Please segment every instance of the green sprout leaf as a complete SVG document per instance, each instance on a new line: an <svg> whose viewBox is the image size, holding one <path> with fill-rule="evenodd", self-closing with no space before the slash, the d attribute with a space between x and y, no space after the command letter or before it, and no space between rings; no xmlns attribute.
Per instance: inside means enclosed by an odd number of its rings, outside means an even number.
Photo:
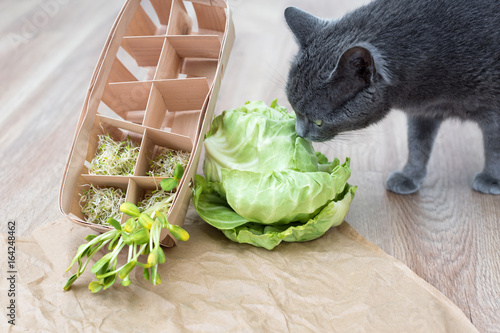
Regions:
<svg viewBox="0 0 500 333"><path fill-rule="evenodd" d="M89 285L88 287L89 289L92 293L96 293L100 291L103 287L103 286L100 282L96 281L92 281Z"/></svg>
<svg viewBox="0 0 500 333"><path fill-rule="evenodd" d="M150 216L144 213L141 213L138 219L139 225L140 223L142 227L148 229L148 230L151 229L152 224L153 226L154 221Z"/></svg>
<svg viewBox="0 0 500 333"><path fill-rule="evenodd" d="M116 219L112 218L108 218L107 223L114 227L115 229L120 231L121 230L122 230L120 222L119 223Z"/></svg>
<svg viewBox="0 0 500 333"><path fill-rule="evenodd" d="M157 250L158 261L161 265L162 264L166 262L166 260L165 254L162 248L160 247L158 247Z"/></svg>
<svg viewBox="0 0 500 333"><path fill-rule="evenodd" d="M118 274L115 274L108 276L105 278L104 279L104 285L103 289L105 290L114 284L116 281Z"/></svg>
<svg viewBox="0 0 500 333"><path fill-rule="evenodd" d="M167 227L167 228L173 236L179 240L183 241L187 241L189 238L189 234L181 227L177 225L168 224Z"/></svg>
<svg viewBox="0 0 500 333"><path fill-rule="evenodd" d="M134 261L130 261L132 262L129 262L125 265L123 267L119 272L118 277L123 280L124 279L127 277L136 265L136 262Z"/></svg>
<svg viewBox="0 0 500 333"><path fill-rule="evenodd" d="M130 241L136 244L137 245L141 245L146 244L149 242L150 238L150 234L148 230L149 229L142 228L138 230L131 235L130 236Z"/></svg>
<svg viewBox="0 0 500 333"><path fill-rule="evenodd" d="M168 221L164 214L159 211L155 211L155 215L158 219L160 223L162 228L166 228L168 223Z"/></svg>
<svg viewBox="0 0 500 333"><path fill-rule="evenodd" d="M160 185L163 190L167 192L169 192L176 188L179 184L179 181L173 178L165 178L161 180Z"/></svg>
<svg viewBox="0 0 500 333"><path fill-rule="evenodd" d="M120 205L120 211L132 217L139 217L141 213L140 212L137 206L132 203L128 202L126 202Z"/></svg>
<svg viewBox="0 0 500 333"><path fill-rule="evenodd" d="M68 291L71 287L71 285L75 282L78 277L78 275L77 274L73 274L67 281L64 287L62 288L66 291Z"/></svg>
<svg viewBox="0 0 500 333"><path fill-rule="evenodd" d="M112 256L112 253L109 253L105 255L100 259L92 266L91 271L92 273L97 274L101 269L104 265L109 264L109 262Z"/></svg>
<svg viewBox="0 0 500 333"><path fill-rule="evenodd" d="M174 171L173 176L174 180L180 181L184 173L184 168L178 161Z"/></svg>
<svg viewBox="0 0 500 333"><path fill-rule="evenodd" d="M157 265L159 260L158 255L156 249L152 250L148 256L148 264L150 267L153 266Z"/></svg>
<svg viewBox="0 0 500 333"><path fill-rule="evenodd" d="M131 218L127 220L122 229L124 229L122 230L128 233L132 233L135 230L137 226L137 222L135 218Z"/></svg>
<svg viewBox="0 0 500 333"><path fill-rule="evenodd" d="M131 281L129 277L130 276L126 276L125 279L122 280L121 284L124 286L129 286L131 283Z"/></svg>
<svg viewBox="0 0 500 333"><path fill-rule="evenodd" d="M98 236L96 235L91 234L87 235L84 239L85 239L85 241L89 242Z"/></svg>

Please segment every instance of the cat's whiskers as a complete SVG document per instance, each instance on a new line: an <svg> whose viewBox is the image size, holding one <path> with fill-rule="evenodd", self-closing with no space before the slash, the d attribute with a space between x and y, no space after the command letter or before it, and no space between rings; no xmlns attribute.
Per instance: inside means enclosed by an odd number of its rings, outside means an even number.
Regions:
<svg viewBox="0 0 500 333"><path fill-rule="evenodd" d="M277 86L282 90L285 90L287 81L286 78L269 63L265 63L269 74L269 77L273 83Z"/></svg>

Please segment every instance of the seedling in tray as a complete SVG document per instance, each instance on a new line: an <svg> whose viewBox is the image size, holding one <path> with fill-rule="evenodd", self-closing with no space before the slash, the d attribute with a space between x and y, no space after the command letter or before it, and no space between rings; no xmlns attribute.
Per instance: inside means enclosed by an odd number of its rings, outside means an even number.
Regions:
<svg viewBox="0 0 500 333"><path fill-rule="evenodd" d="M150 176L161 177L172 177L177 163L180 163L186 169L190 157L190 153L179 150L173 150L162 148L155 158L150 161L150 170L147 174Z"/></svg>
<svg viewBox="0 0 500 333"><path fill-rule="evenodd" d="M139 153L139 145L129 138L124 141L116 141L111 138L109 134L104 135L99 135L98 148L96 155L90 164L89 169L89 174L98 175L108 175L127 176L133 174Z"/></svg>
<svg viewBox="0 0 500 333"><path fill-rule="evenodd" d="M120 211L132 217L122 225L115 218L108 218L107 223L115 228L98 236L92 234L85 237L86 243L80 246L67 271L71 269L75 263L79 263L77 272L70 277L63 289L68 291L71 286L84 271L96 253L107 247L108 252L92 265L91 272L95 274L97 280L90 283L88 288L94 293L109 288L119 277L123 286L128 286L131 282L129 275L136 266L143 268L143 274L145 279L156 285L161 283L161 278L158 272L158 264L165 263L166 259L163 250L160 246L161 229L167 229L176 238L182 241L187 241L190 235L180 226L170 224L164 212L168 211L175 194L172 190L176 189L185 169L178 163L172 179L161 183L163 190L170 193L167 197L149 208L142 211L132 203L126 202L120 205ZM127 262L120 266L118 262L118 254L128 245L128 253ZM146 262L142 262L138 259L143 255L148 257ZM173 188L171 184L177 184Z"/></svg>
<svg viewBox="0 0 500 333"><path fill-rule="evenodd" d="M117 220L121 220L121 213L119 210L120 205L125 202L125 193L121 188L105 187L96 187L90 184L90 188L82 193L80 199L80 205L82 212L85 216L87 222L96 224L109 225L107 221L110 218Z"/></svg>

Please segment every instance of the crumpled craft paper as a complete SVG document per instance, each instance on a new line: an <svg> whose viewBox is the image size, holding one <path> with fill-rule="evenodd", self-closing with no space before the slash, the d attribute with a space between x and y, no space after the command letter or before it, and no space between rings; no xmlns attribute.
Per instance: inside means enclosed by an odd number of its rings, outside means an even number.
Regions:
<svg viewBox="0 0 500 333"><path fill-rule="evenodd" d="M274 332L478 332L459 309L438 291L416 275L406 266L364 239L346 223L329 231L322 237L312 242L283 244L271 251L229 241L219 231L204 223L190 206L184 228L192 235L189 241L165 250L167 262L159 267L163 283L155 287L143 279L141 270L137 270L129 287L122 287L118 282L108 290L93 294L86 288L93 278L89 270L77 280L70 291L64 292L62 287L73 271L64 273L82 240L91 230L61 219L37 229L30 237L17 239L16 326L7 325L6 311L2 311L1 332L33 331L43 332ZM2 253L7 253L6 242L2 241ZM6 288L5 277L2 277L2 289Z"/></svg>

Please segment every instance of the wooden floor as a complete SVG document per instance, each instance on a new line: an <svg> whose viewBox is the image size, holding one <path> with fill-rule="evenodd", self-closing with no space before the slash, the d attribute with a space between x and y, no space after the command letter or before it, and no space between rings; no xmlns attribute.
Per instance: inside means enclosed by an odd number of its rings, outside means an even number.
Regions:
<svg viewBox="0 0 500 333"><path fill-rule="evenodd" d="M481 332L500 332L500 197L482 195L471 190L471 181L474 174L482 169L483 159L481 132L473 123L448 122L442 127L430 163L428 176L420 192L409 196L398 196L385 191L384 182L389 173L403 165L407 154L405 120L401 112L395 111L377 126L342 136L331 142L316 146L330 157L351 157L353 174L350 182L359 186L347 220L360 234L403 262L457 304ZM26 235L39 225L63 218L57 207L59 185L80 110L93 70L112 23L124 0L56 1L18 0L2 0L0 4L0 140L1 157L0 163L2 190L0 194L2 219L18 221L18 235ZM217 111L238 106L249 100L260 99L269 103L276 97L282 105L289 106L283 90L290 61L297 47L283 20L283 9L291 4L323 17L337 17L367 1L355 0L276 1L258 0L231 0L237 37L221 88Z"/></svg>

